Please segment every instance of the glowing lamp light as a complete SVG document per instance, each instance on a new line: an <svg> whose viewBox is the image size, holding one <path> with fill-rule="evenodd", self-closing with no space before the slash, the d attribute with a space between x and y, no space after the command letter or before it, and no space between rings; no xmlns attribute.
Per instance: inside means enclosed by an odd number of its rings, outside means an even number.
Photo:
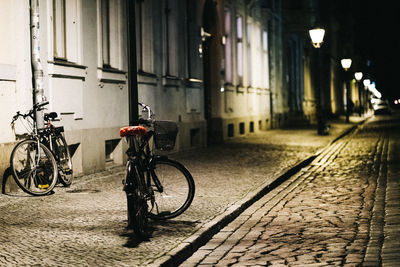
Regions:
<svg viewBox="0 0 400 267"><path fill-rule="evenodd" d="M352 62L352 60L348 58L343 59L341 60L341 64L344 70L345 68L346 72L351 66Z"/></svg>
<svg viewBox="0 0 400 267"><path fill-rule="evenodd" d="M376 88L375 82L373 82L368 86L368 90L377 98L379 99L383 96L382 95Z"/></svg>
<svg viewBox="0 0 400 267"><path fill-rule="evenodd" d="M394 104L398 105L397 104L399 103L398 100L394 100Z"/></svg>
<svg viewBox="0 0 400 267"><path fill-rule="evenodd" d="M375 82L371 82L369 86L368 87L369 90L372 90L376 88L376 86Z"/></svg>
<svg viewBox="0 0 400 267"><path fill-rule="evenodd" d="M371 83L370 79L367 79L363 80L363 83L364 87L368 88L368 87Z"/></svg>
<svg viewBox="0 0 400 267"><path fill-rule="evenodd" d="M317 28L309 30L309 34L313 45L315 48L320 48L323 41L324 36L325 32L325 30L321 28Z"/></svg>
<svg viewBox="0 0 400 267"><path fill-rule="evenodd" d="M359 81L362 79L363 75L363 73L361 72L356 72L354 75L356 80Z"/></svg>

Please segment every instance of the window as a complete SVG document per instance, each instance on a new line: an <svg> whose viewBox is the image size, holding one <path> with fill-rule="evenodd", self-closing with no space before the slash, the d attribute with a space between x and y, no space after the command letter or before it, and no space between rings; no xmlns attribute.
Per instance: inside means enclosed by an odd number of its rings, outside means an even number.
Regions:
<svg viewBox="0 0 400 267"><path fill-rule="evenodd" d="M138 60L137 65L138 71L149 73L153 73L153 25L153 20L152 22L153 14L153 9L151 5L151 1L136 1L137 5L136 8L137 22L136 20L137 44L137 52Z"/></svg>
<svg viewBox="0 0 400 267"><path fill-rule="evenodd" d="M54 38L54 58L62 59L66 59L66 53L65 38L66 40L65 31L65 0L54 0L53 3L53 16Z"/></svg>
<svg viewBox="0 0 400 267"><path fill-rule="evenodd" d="M100 23L99 27L100 37L99 35L100 52L99 67L117 69L122 70L124 66L123 65L123 49L125 41L123 32L125 31L124 27L123 18L125 17L123 13L124 8L122 5L123 1L119 0L99 0L100 6L99 10L100 16Z"/></svg>
<svg viewBox="0 0 400 267"><path fill-rule="evenodd" d="M65 60L76 63L79 63L80 54L79 56L80 44L79 27L78 27L80 18L78 0L53 0L53 53L54 59L59 60Z"/></svg>
<svg viewBox="0 0 400 267"><path fill-rule="evenodd" d="M177 77L179 75L178 70L179 62L178 64L179 56L178 58L179 48L179 33L178 35L179 30L178 26L179 10L179 6L176 0L167 0L165 8L165 21L166 19L165 28L165 40L166 60L165 71L167 76L173 76Z"/></svg>
<svg viewBox="0 0 400 267"><path fill-rule="evenodd" d="M252 86L253 81L254 82L252 79L252 45L251 47L252 39L252 25L249 21L247 24L247 36L246 40L247 56L247 82L248 86Z"/></svg>
<svg viewBox="0 0 400 267"><path fill-rule="evenodd" d="M188 49L187 53L188 71L187 73L189 78L199 79L198 80L202 79L202 62L200 53L199 49L202 44L201 27L201 20L198 13L198 2L191 0L186 0L186 4L187 36L186 42L187 42Z"/></svg>
<svg viewBox="0 0 400 267"><path fill-rule="evenodd" d="M262 88L263 86L263 81L265 76L263 72L263 60L262 39L262 35L261 31L260 26L259 24L253 24L253 33L252 38L253 38L251 42L252 44L252 73L250 74L252 78L251 80L252 82L252 86L258 88Z"/></svg>
<svg viewBox="0 0 400 267"><path fill-rule="evenodd" d="M263 69L262 67L263 74L262 76L264 77L263 82L263 87L265 88L269 88L269 65L268 46L268 38L267 31L264 30L262 33L262 47Z"/></svg>
<svg viewBox="0 0 400 267"><path fill-rule="evenodd" d="M110 1L108 0L102 0L101 3L101 20L102 46L102 63L103 67L111 67L110 64Z"/></svg>
<svg viewBox="0 0 400 267"><path fill-rule="evenodd" d="M224 33L225 55L225 81L228 83L232 83L232 44L231 23L231 13L229 9L225 9Z"/></svg>
<svg viewBox="0 0 400 267"><path fill-rule="evenodd" d="M236 23L237 41L237 45L236 49L237 55L237 70L238 84L241 85L243 84L243 37L243 30L242 17L240 16L239 15L236 19Z"/></svg>
<svg viewBox="0 0 400 267"><path fill-rule="evenodd" d="M79 59L80 39L78 26L79 22L78 0L53 0L53 53L54 59L65 60L72 62L78 63Z"/></svg>
<svg viewBox="0 0 400 267"><path fill-rule="evenodd" d="M227 131L228 137L233 137L234 135L234 124L228 124L227 127L228 128Z"/></svg>
<svg viewBox="0 0 400 267"><path fill-rule="evenodd" d="M245 124L246 123L242 122L240 123L239 124L239 132L241 135L245 134Z"/></svg>

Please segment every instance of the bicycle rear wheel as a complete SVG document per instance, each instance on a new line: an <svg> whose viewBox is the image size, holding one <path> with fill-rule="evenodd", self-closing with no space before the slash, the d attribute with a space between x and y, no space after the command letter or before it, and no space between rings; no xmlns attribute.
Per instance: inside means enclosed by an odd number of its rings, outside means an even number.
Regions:
<svg viewBox="0 0 400 267"><path fill-rule="evenodd" d="M128 161L127 166L127 172L125 181L124 190L126 192L127 200L128 227L134 230L135 234L142 239L146 239L150 236L150 232L148 228L148 206L146 196L143 189L143 182L137 168L133 163Z"/></svg>
<svg viewBox="0 0 400 267"><path fill-rule="evenodd" d="M53 151L56 156L59 169L58 176L58 178L62 185L66 187L70 186L72 182L73 179L72 162L70 155L70 154L67 143L63 135L59 134L54 136Z"/></svg>
<svg viewBox="0 0 400 267"><path fill-rule="evenodd" d="M149 212L149 217L153 219L163 220L173 218L183 213L190 205L194 197L195 191L195 185L191 174L183 165L178 162L165 158L155 158L150 173L152 186L154 193L154 205Z"/></svg>
<svg viewBox="0 0 400 267"><path fill-rule="evenodd" d="M34 140L29 139L21 142L16 145L11 153L10 164L14 178L19 187L25 192L35 196L40 196L45 195L51 192L57 183L58 172L57 174L57 165L54 156L46 146Z"/></svg>
<svg viewBox="0 0 400 267"><path fill-rule="evenodd" d="M148 208L146 199L142 195L138 190L133 191L135 192L130 193L126 192L127 200L128 222L128 228L133 229L136 235L141 238L145 239L149 237L147 210Z"/></svg>

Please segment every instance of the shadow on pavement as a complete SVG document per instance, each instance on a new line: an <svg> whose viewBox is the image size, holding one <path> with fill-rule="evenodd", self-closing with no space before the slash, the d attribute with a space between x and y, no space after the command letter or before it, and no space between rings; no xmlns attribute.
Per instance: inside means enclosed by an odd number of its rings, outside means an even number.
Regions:
<svg viewBox="0 0 400 267"><path fill-rule="evenodd" d="M134 248L138 247L141 243L146 242L150 242L153 237L160 236L167 238L170 236L175 236L177 232L183 232L181 231L190 232L194 232L199 222L188 221L180 220L169 220L171 221L165 220L167 221L149 221L149 228L151 235L148 239L143 239L137 236L132 229L126 229L120 236L127 238L126 242L123 246L129 248Z"/></svg>

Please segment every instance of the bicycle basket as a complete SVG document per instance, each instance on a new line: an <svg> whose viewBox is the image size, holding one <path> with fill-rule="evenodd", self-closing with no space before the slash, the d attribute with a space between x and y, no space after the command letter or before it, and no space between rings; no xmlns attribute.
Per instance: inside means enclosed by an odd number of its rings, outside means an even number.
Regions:
<svg viewBox="0 0 400 267"><path fill-rule="evenodd" d="M175 144L176 138L178 132L178 128L176 123L172 121L164 121L160 120L162 121L155 121L154 126L154 140L156 149L163 151L169 151L173 149Z"/></svg>

